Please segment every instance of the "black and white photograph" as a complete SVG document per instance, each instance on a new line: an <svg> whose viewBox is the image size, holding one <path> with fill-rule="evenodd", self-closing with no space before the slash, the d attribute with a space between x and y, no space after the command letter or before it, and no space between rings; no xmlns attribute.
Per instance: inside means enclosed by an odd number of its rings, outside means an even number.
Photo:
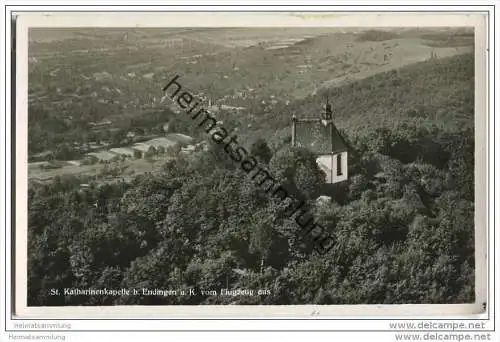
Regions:
<svg viewBox="0 0 500 342"><path fill-rule="evenodd" d="M302 305L468 304L477 302L475 225L476 207L475 27L444 26L377 27L75 27L30 27L28 32L27 159L27 307L105 306Z"/></svg>

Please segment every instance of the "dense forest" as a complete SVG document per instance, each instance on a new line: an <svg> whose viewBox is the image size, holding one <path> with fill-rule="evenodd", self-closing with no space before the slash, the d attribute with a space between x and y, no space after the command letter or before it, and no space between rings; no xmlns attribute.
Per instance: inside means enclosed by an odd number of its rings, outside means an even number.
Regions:
<svg viewBox="0 0 500 342"><path fill-rule="evenodd" d="M99 184L90 182L90 188L79 187L88 180L75 177L58 177L50 184L30 184L28 195L29 211L28 249L28 306L138 304L143 305L196 304L332 304L461 303L474 301L474 165L473 94L461 97L473 83L473 63L465 67L468 56L448 61L448 66L436 66L458 80L445 89L419 80L413 89L400 80L401 74L387 73L374 80L395 78L393 97L399 96L397 120L386 126L374 124L348 128L342 132L354 150L350 155L349 180L333 188L326 188L312 153L304 149L291 149L287 134L270 134L276 128L286 129L288 122L280 126L280 119L273 121L268 134L250 134L248 149L277 178L292 185L314 210L315 217L335 241L334 247L322 255L315 253L313 244L301 231L295 220L285 214L285 208L257 186L217 144L211 144L208 151L166 162L161 173L138 175L132 183ZM51 296L49 290L65 288L94 289L195 289L195 296ZM373 122L383 113L384 105L388 113L397 105L382 96L368 94L365 82L349 86L365 99L365 114L374 109ZM201 291L224 289L269 289L267 294L252 296L219 296ZM456 108L458 120L472 124L446 125L436 120L435 111L438 103L445 104L439 115L449 121ZM419 101L406 93L426 87L437 96L432 102ZM332 197L332 202L316 202L318 192ZM436 80L442 74L430 73L428 77ZM377 94L377 83L371 89Z"/></svg>

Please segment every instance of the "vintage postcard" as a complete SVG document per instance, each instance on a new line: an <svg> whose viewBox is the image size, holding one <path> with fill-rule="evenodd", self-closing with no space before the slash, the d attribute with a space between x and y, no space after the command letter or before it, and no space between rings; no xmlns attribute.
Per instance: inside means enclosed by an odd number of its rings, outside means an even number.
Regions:
<svg viewBox="0 0 500 342"><path fill-rule="evenodd" d="M479 14L395 13L198 13L90 14L50 13L19 16L17 20L16 121L16 314L21 316L125 314L276 317L376 314L471 314L483 312L486 304L487 160L486 16Z"/></svg>

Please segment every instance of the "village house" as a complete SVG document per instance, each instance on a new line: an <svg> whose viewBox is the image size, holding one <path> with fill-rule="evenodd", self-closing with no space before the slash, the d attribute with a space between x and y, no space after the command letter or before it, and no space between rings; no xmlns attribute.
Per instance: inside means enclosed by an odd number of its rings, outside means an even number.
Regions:
<svg viewBox="0 0 500 342"><path fill-rule="evenodd" d="M98 129L110 126L112 123L110 120L106 119L98 122L89 122L89 126L90 125L92 129Z"/></svg>
<svg viewBox="0 0 500 342"><path fill-rule="evenodd" d="M134 150L130 148L125 147L121 147L119 148L112 148L108 151L111 153L116 154L114 155L125 156L131 158L135 157L134 156Z"/></svg>
<svg viewBox="0 0 500 342"><path fill-rule="evenodd" d="M193 138L187 135L179 133L170 133L165 136L167 139L175 141L180 144L182 145L186 145L191 144L194 140Z"/></svg>
<svg viewBox="0 0 500 342"><path fill-rule="evenodd" d="M142 158L145 157L149 150L150 152L150 146L143 143L136 143L138 144L134 144L131 148L134 152L135 153L133 154L138 153L136 154Z"/></svg>
<svg viewBox="0 0 500 342"><path fill-rule="evenodd" d="M189 145L185 147L183 147L181 148L180 153L184 155L189 155L196 151L196 146L194 145Z"/></svg>
<svg viewBox="0 0 500 342"><path fill-rule="evenodd" d="M109 162L113 160L114 159L116 159L117 155L107 151L100 151L98 152L93 152L86 154L87 158L93 159L94 161L101 162Z"/></svg>
<svg viewBox="0 0 500 342"><path fill-rule="evenodd" d="M54 152L52 151L46 151L35 154L30 159L34 161L42 161L54 159Z"/></svg>

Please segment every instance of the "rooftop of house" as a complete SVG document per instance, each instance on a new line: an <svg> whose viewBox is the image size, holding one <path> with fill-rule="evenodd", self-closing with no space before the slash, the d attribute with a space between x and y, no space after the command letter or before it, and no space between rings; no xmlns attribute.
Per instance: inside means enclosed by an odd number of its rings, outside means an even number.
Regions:
<svg viewBox="0 0 500 342"><path fill-rule="evenodd" d="M90 125L109 125L113 123L110 120L106 119L103 120L98 122L89 122Z"/></svg>
<svg viewBox="0 0 500 342"><path fill-rule="evenodd" d="M116 154L111 153L107 151L102 151L98 152L92 152L87 154L88 156L92 156L97 158L99 160L110 160L116 157Z"/></svg>
<svg viewBox="0 0 500 342"><path fill-rule="evenodd" d="M161 146L165 148L178 144L178 142L173 139L171 139L164 137L158 137L160 138L156 138L143 142L143 144L150 146L152 146L156 148Z"/></svg>
<svg viewBox="0 0 500 342"><path fill-rule="evenodd" d="M143 143L138 143L134 145L133 144L132 149L137 150L141 152L147 152L151 146L152 145L147 145Z"/></svg>
<svg viewBox="0 0 500 342"><path fill-rule="evenodd" d="M118 148L112 148L108 151L119 155L123 154L128 155L133 155L134 153L134 151L130 148L125 147L122 147Z"/></svg>
<svg viewBox="0 0 500 342"><path fill-rule="evenodd" d="M35 157L45 157L49 156L53 154L53 151L45 151L38 153L32 156Z"/></svg>
<svg viewBox="0 0 500 342"><path fill-rule="evenodd" d="M76 166L80 166L82 163L82 161L80 160L71 160L67 161L68 164Z"/></svg>
<svg viewBox="0 0 500 342"><path fill-rule="evenodd" d="M184 144L188 144L192 143L194 139L191 137L190 136L179 133L170 133L165 136L166 139L172 140L179 143Z"/></svg>

